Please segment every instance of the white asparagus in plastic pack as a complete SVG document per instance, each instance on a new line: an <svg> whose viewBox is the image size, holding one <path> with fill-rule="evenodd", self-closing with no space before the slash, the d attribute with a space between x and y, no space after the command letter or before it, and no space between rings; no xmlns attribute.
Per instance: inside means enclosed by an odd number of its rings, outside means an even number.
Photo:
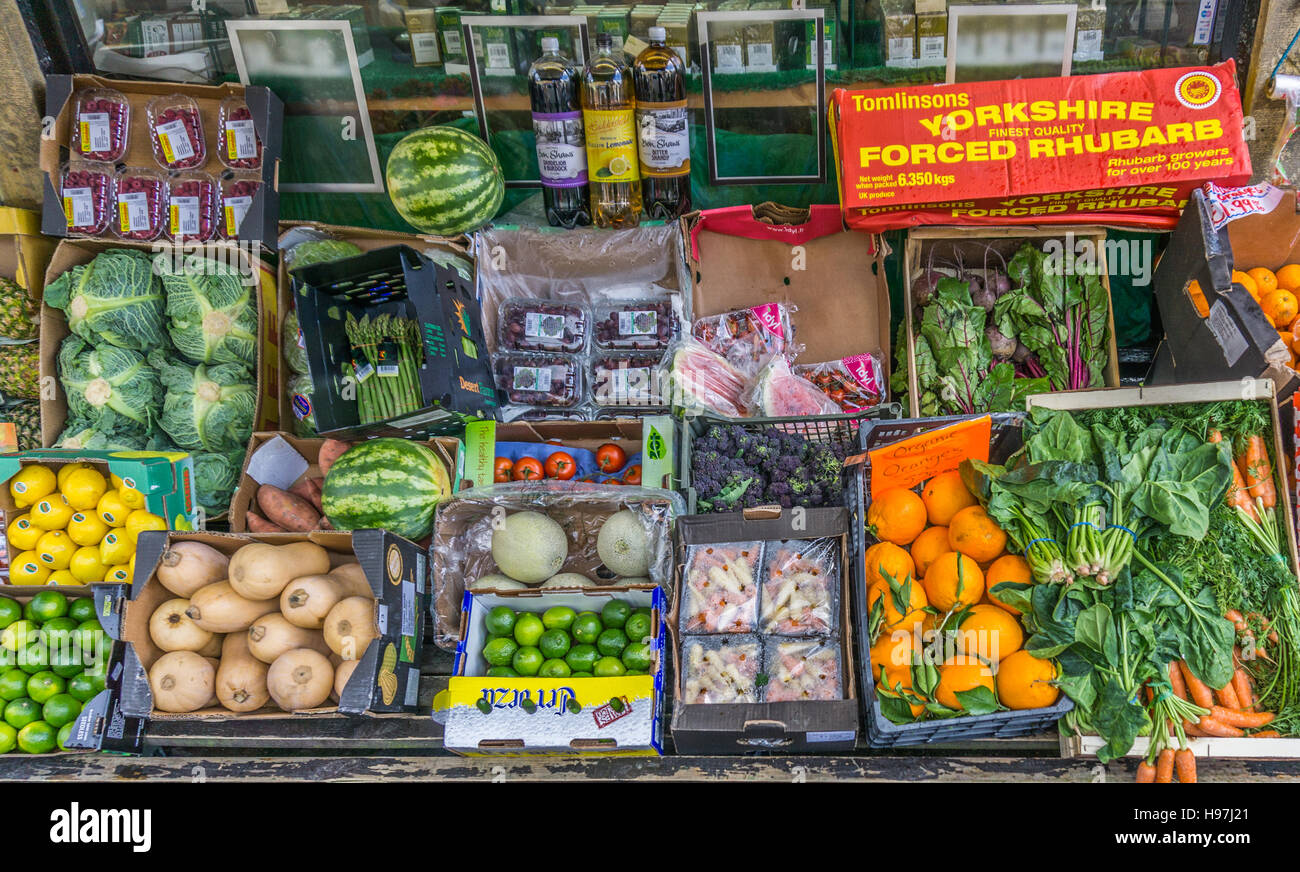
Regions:
<svg viewBox="0 0 1300 872"><path fill-rule="evenodd" d="M753 633L757 626L759 586L756 579L763 548L761 541L688 546L685 575L684 600L681 615L681 630L687 634L730 633Z"/></svg>
<svg viewBox="0 0 1300 872"><path fill-rule="evenodd" d="M696 704L757 703L760 695L757 685L757 678L761 670L762 646L756 637L744 635L688 637L682 644L683 703Z"/></svg>
<svg viewBox="0 0 1300 872"><path fill-rule="evenodd" d="M831 635L839 627L836 619L840 581L838 552L839 542L834 537L812 540L793 540L767 543L762 575L760 628L763 634L788 636Z"/></svg>
<svg viewBox="0 0 1300 872"><path fill-rule="evenodd" d="M821 701L842 699L840 652L837 642L820 640L786 640L771 638L766 641L764 656L767 681L764 687L764 702L777 702L813 700Z"/></svg>

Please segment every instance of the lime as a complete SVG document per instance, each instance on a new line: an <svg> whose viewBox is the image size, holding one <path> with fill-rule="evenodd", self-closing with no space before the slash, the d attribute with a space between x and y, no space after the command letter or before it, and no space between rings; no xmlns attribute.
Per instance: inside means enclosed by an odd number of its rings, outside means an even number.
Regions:
<svg viewBox="0 0 1300 872"><path fill-rule="evenodd" d="M593 612L584 612L577 615L571 629L574 640L581 644L594 645L603 628L600 617Z"/></svg>
<svg viewBox="0 0 1300 872"><path fill-rule="evenodd" d="M68 613L68 617L80 624L86 621L93 620L97 618L93 599L88 597L82 597L70 601Z"/></svg>
<svg viewBox="0 0 1300 872"><path fill-rule="evenodd" d="M41 625L42 631L48 635L51 633L65 634L76 630L79 625L78 621L69 616L63 616L48 620Z"/></svg>
<svg viewBox="0 0 1300 872"><path fill-rule="evenodd" d="M74 677L82 672L85 665L79 649L69 639L66 644L56 645L50 645L49 652L50 670L56 675L66 679Z"/></svg>
<svg viewBox="0 0 1300 872"><path fill-rule="evenodd" d="M6 723L0 723L0 755L8 753L17 747L17 731L13 727Z"/></svg>
<svg viewBox="0 0 1300 872"><path fill-rule="evenodd" d="M488 633L494 636L508 636L513 632L516 622L516 615L513 609L506 606L498 606L491 609L485 619L485 627Z"/></svg>
<svg viewBox="0 0 1300 872"><path fill-rule="evenodd" d="M629 671L643 672L649 669L652 663L653 652L649 645L639 642L631 642L623 651L621 657L622 662Z"/></svg>
<svg viewBox="0 0 1300 872"><path fill-rule="evenodd" d="M43 623L67 615L69 607L67 596L57 591L47 590L39 593L28 602L24 609L24 617L28 620Z"/></svg>
<svg viewBox="0 0 1300 872"><path fill-rule="evenodd" d="M49 753L55 749L57 737L56 728L46 722L37 720L20 729L17 736L18 747L25 753L34 754Z"/></svg>
<svg viewBox="0 0 1300 872"><path fill-rule="evenodd" d="M631 614L633 608L623 600L613 599L606 603L600 614L601 620L606 628L622 628Z"/></svg>
<svg viewBox="0 0 1300 872"><path fill-rule="evenodd" d="M512 668L507 666L493 666L487 671L486 675L492 677L518 677L519 674Z"/></svg>
<svg viewBox="0 0 1300 872"><path fill-rule="evenodd" d="M84 674L92 680L96 694L102 693L106 688L106 669L100 668L93 671L88 669Z"/></svg>
<svg viewBox="0 0 1300 872"><path fill-rule="evenodd" d="M16 730L20 730L27 725L40 719L41 715L41 705L30 699L24 698L11 701L7 704L3 715L5 722Z"/></svg>
<svg viewBox="0 0 1300 872"><path fill-rule="evenodd" d="M29 676L20 669L12 668L0 675L0 699L8 701L22 698L27 695L27 685Z"/></svg>
<svg viewBox="0 0 1300 872"><path fill-rule="evenodd" d="M542 615L543 625L549 630L557 629L566 631L570 630L576 617L576 613L572 608L565 606L556 606L546 610Z"/></svg>
<svg viewBox="0 0 1300 872"><path fill-rule="evenodd" d="M7 597L0 597L0 629L4 629L14 622L21 619L22 611L22 607L17 601Z"/></svg>
<svg viewBox="0 0 1300 872"><path fill-rule="evenodd" d="M570 677L594 677L592 672L588 671L573 671Z"/></svg>
<svg viewBox="0 0 1300 872"><path fill-rule="evenodd" d="M618 657L628 645L628 637L621 629L607 629L600 634L595 645L600 653L608 657Z"/></svg>
<svg viewBox="0 0 1300 872"><path fill-rule="evenodd" d="M643 615L647 617L652 617L652 610L647 607L638 607L633 610L632 615Z"/></svg>
<svg viewBox="0 0 1300 872"><path fill-rule="evenodd" d="M523 646L515 654L510 665L522 676L535 676L538 672L545 659L538 648L531 646Z"/></svg>
<svg viewBox="0 0 1300 872"><path fill-rule="evenodd" d="M490 640L483 649L483 656L490 666L504 667L510 664L519 646L509 637L498 637Z"/></svg>
<svg viewBox="0 0 1300 872"><path fill-rule="evenodd" d="M596 677L614 677L626 674L626 669L621 661L615 657L611 656L606 656L597 660L593 667L593 675Z"/></svg>
<svg viewBox="0 0 1300 872"><path fill-rule="evenodd" d="M59 693L46 701L42 709L43 720L56 729L74 721L81 711L82 703L67 693Z"/></svg>
<svg viewBox="0 0 1300 872"><path fill-rule="evenodd" d="M523 647L529 647L536 646L545 629L541 620L536 614L526 613L518 616L513 632L516 642Z"/></svg>
<svg viewBox="0 0 1300 872"><path fill-rule="evenodd" d="M28 696L35 702L42 705L57 694L64 693L66 689L66 681L51 671L41 671L29 677L26 688Z"/></svg>
<svg viewBox="0 0 1300 872"><path fill-rule="evenodd" d="M89 664L106 662L112 643L96 620L90 620L78 625L77 632L79 636L81 654L83 663Z"/></svg>
<svg viewBox="0 0 1300 872"><path fill-rule="evenodd" d="M561 629L552 629L543 633L538 642L538 646L542 653L548 660L553 659L563 658L572 645L568 633Z"/></svg>
<svg viewBox="0 0 1300 872"><path fill-rule="evenodd" d="M50 663L48 646L42 641L28 646L18 653L17 666L30 675L49 669Z"/></svg>
<svg viewBox="0 0 1300 872"><path fill-rule="evenodd" d="M68 750L67 743L71 736L75 724L70 722L59 729L57 736L57 745L60 750Z"/></svg>
<svg viewBox="0 0 1300 872"><path fill-rule="evenodd" d="M572 671L569 666L564 660L555 658L545 660L538 673L539 677L560 678L569 677Z"/></svg>
<svg viewBox="0 0 1300 872"><path fill-rule="evenodd" d="M40 638L39 630L36 624L28 619L13 622L0 633L0 646L11 651L16 652Z"/></svg>
<svg viewBox="0 0 1300 872"><path fill-rule="evenodd" d="M653 636L651 619L649 615L634 613L628 618L623 630L631 641L642 642L649 641Z"/></svg>
<svg viewBox="0 0 1300 872"><path fill-rule="evenodd" d="M69 694L82 703L89 701L96 695L95 684L92 677L83 672L68 679L66 690Z"/></svg>
<svg viewBox="0 0 1300 872"><path fill-rule="evenodd" d="M600 654L594 646L589 644L581 644L571 648L564 658L574 674L591 671Z"/></svg>

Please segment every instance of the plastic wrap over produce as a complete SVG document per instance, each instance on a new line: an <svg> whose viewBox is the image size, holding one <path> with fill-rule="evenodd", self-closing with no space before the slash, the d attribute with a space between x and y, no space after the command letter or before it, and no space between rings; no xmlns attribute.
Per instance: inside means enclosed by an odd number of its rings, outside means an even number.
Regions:
<svg viewBox="0 0 1300 872"><path fill-rule="evenodd" d="M657 489L550 481L517 482L467 490L439 505L432 539L435 643L444 648L454 648L459 637L461 605L466 587L476 590L570 589L656 583L670 593L673 574L672 518L687 512L682 496Z"/></svg>

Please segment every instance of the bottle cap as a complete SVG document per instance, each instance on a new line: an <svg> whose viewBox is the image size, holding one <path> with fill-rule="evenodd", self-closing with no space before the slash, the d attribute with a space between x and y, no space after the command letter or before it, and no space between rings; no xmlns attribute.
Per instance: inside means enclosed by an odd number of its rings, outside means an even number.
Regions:
<svg viewBox="0 0 1300 872"><path fill-rule="evenodd" d="M602 32L597 35L597 47L603 49L612 48L612 35L608 33Z"/></svg>
<svg viewBox="0 0 1300 872"><path fill-rule="evenodd" d="M544 37L541 41L541 46L544 53L558 53L559 47L559 42L558 38L552 37Z"/></svg>
<svg viewBox="0 0 1300 872"><path fill-rule="evenodd" d="M648 37L653 42L666 42L666 31L665 27L653 26L648 29Z"/></svg>

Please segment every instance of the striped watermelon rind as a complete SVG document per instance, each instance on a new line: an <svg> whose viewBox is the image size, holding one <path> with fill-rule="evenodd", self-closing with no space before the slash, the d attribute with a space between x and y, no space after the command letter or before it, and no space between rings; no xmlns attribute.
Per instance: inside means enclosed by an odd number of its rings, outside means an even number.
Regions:
<svg viewBox="0 0 1300 872"><path fill-rule="evenodd" d="M418 442L395 438L378 438L359 443L348 450L334 463L325 479L322 496L322 511L337 530L352 530L374 528L384 529L413 540L423 539L430 532L437 502L451 494L451 484L448 472L433 450Z"/></svg>
<svg viewBox="0 0 1300 872"><path fill-rule="evenodd" d="M408 222L422 232L447 236L460 234L480 227L494 217L504 198L504 174L496 155L482 139L461 129L447 126L433 126L412 132L397 143L389 157L385 173L389 196L398 213Z"/></svg>

